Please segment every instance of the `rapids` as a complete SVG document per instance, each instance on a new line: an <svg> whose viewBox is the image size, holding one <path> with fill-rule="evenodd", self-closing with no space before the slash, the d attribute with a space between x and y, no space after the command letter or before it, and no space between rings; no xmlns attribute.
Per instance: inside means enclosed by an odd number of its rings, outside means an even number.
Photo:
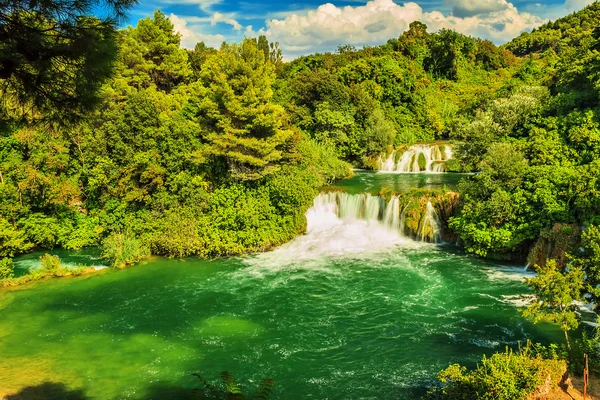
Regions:
<svg viewBox="0 0 600 400"><path fill-rule="evenodd" d="M272 251L244 257L215 260L153 258L133 268L68 279L53 279L17 289L0 291L0 394L47 382L63 382L67 391L79 390L88 399L156 399L185 398L181 388L199 386L192 373L197 372L213 382L224 369L254 387L260 379L270 377L276 381L273 399L418 399L434 381L436 372L454 362L472 366L483 354L503 350L529 338L544 342L561 339L561 332L549 325L534 325L520 316L517 307L525 304L522 295L528 293L521 279L532 274L519 266L500 265L466 256L452 245L437 245L407 239L402 233L402 216L395 200L386 203L377 196L367 194L355 195L337 192L320 194L307 214L307 233ZM33 255L16 262L31 262ZM63 261L70 262L68 254L62 253Z"/></svg>

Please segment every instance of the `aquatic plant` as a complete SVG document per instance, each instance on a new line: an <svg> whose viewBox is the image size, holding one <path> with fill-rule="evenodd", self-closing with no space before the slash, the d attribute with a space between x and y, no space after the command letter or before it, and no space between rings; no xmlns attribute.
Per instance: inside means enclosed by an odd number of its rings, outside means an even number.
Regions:
<svg viewBox="0 0 600 400"><path fill-rule="evenodd" d="M266 400L271 396L274 383L273 379L265 379L261 380L255 394L251 395L245 395L234 376L230 373L226 371L223 371L220 376L220 381L222 388L216 386L208 382L198 373L192 374L199 379L203 385L203 389L208 392L213 399L218 400Z"/></svg>

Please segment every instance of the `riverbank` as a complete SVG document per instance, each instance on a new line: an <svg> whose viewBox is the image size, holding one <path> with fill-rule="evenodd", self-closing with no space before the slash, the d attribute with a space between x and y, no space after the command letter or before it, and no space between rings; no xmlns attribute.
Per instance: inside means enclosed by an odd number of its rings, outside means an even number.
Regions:
<svg viewBox="0 0 600 400"><path fill-rule="evenodd" d="M456 362L471 366L484 354L499 351L529 337L548 343L562 339L560 330L549 324L534 325L518 313L521 295L527 292L522 278L533 275L518 267L508 267L466 255L453 246L439 246L410 239L397 230L387 228L384 218L366 219L358 208L355 216L338 214L330 202L309 210L306 233L269 252L215 260L154 258L140 262L140 267L95 275L88 279L51 279L23 290L4 291L0 305L0 331L1 373L11 385L10 394L48 381L62 382L69 391L80 390L89 398L151 398L154 382L164 382L166 386L190 388L197 383L190 374L197 371L212 381L222 369L229 371L242 381L272 378L277 382L274 398L285 398L287 394L309 394L317 398L383 396L393 391L401 398L419 398L433 382L438 371ZM358 387L350 383L358 380L364 383Z"/></svg>

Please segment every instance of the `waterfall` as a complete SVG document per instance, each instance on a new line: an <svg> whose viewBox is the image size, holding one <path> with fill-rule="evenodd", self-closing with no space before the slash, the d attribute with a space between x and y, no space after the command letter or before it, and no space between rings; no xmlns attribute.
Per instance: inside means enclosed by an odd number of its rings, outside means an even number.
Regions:
<svg viewBox="0 0 600 400"><path fill-rule="evenodd" d="M421 241L425 241L429 239L435 243L440 242L441 230L441 226L438 214L430 201L428 201L426 208L426 212L425 216L421 220L419 228L419 237Z"/></svg>
<svg viewBox="0 0 600 400"><path fill-rule="evenodd" d="M400 201L398 196L393 196L388 203L384 215L384 224L387 228L391 230L400 231L401 224L400 223Z"/></svg>
<svg viewBox="0 0 600 400"><path fill-rule="evenodd" d="M527 272L530 265L529 261L524 268L524 270L522 271Z"/></svg>
<svg viewBox="0 0 600 400"><path fill-rule="evenodd" d="M343 192L320 193L314 200L313 206L307 211L306 215L308 224L306 233L312 233L328 229L333 226L348 222L359 221L366 225L368 229L391 233L401 236L405 236L405 226L407 206L401 204L400 196L393 196L387 203L381 196L369 194L350 194ZM439 242L441 237L441 224L437 213L432 203L428 201L424 215L420 219L418 231L410 235L419 241Z"/></svg>
<svg viewBox="0 0 600 400"><path fill-rule="evenodd" d="M369 224L380 223L381 220L386 221L394 221L393 211L390 207L390 205L386 206L385 200L379 196L368 194L350 194L342 192L320 193L314 200L313 206L307 213L308 231L319 229L319 226L328 225L334 220L360 220L365 221ZM396 196L396 205L399 201Z"/></svg>
<svg viewBox="0 0 600 400"><path fill-rule="evenodd" d="M398 160L399 151L394 151L386 158L380 156L378 162L378 171L404 173L416 173L420 172L433 173L441 173L445 171L445 162L453 157L453 153L450 145L446 144L444 145L413 145L401 154Z"/></svg>

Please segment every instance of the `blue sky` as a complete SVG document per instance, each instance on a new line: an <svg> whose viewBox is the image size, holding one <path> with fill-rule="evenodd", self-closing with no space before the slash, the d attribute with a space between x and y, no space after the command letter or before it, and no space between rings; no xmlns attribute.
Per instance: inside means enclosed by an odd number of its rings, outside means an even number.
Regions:
<svg viewBox="0 0 600 400"><path fill-rule="evenodd" d="M450 28L469 35L486 38L500 44L551 19L560 17L590 4L593 0L417 0L410 2L395 0L332 0L285 1L235 0L140 0L140 4L133 9L128 22L134 26L138 19L151 15L154 9L160 9L169 16L175 27L181 33L183 47L193 47L199 40L216 47L223 41L240 41L246 36L266 35L272 41L279 41L286 60L309 53L335 50L339 44L350 44L359 47L384 43L387 39L399 36L413 20L419 20L427 24L431 32L443 28Z"/></svg>

